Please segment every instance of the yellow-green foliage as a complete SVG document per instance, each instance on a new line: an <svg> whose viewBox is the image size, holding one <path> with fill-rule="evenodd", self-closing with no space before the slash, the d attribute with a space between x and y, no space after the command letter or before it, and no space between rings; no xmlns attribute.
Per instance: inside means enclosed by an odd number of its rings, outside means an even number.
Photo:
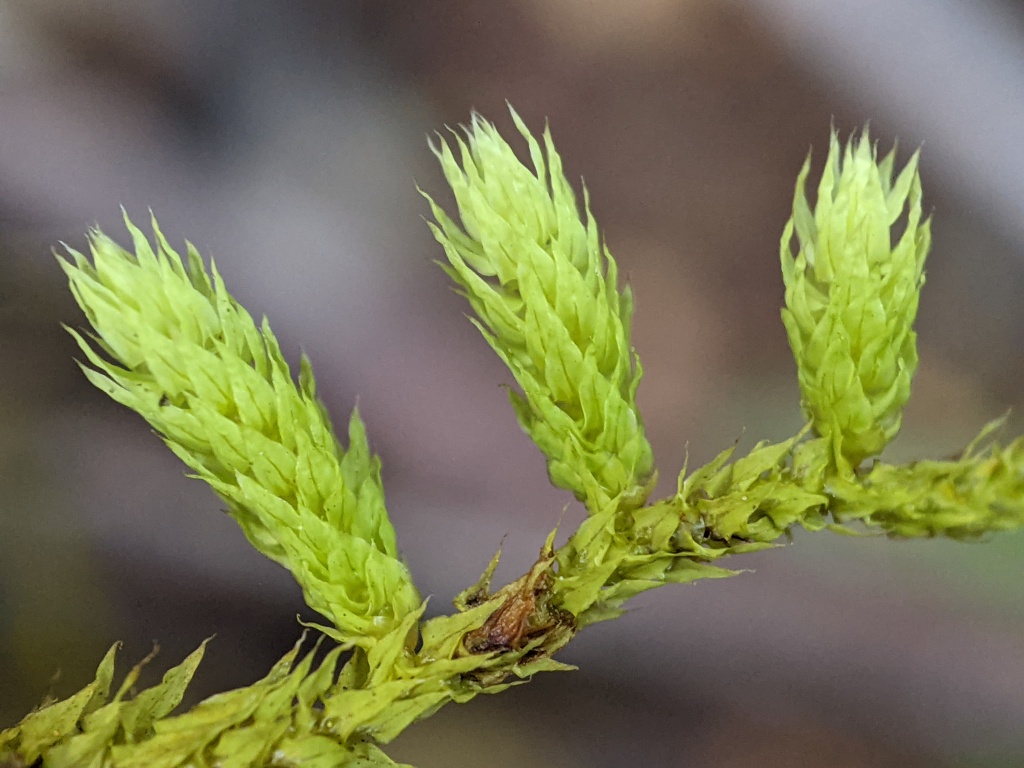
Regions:
<svg viewBox="0 0 1024 768"><path fill-rule="evenodd" d="M385 509L379 461L369 450L364 427L356 411L349 421L349 449L343 449L316 394L311 365L303 356L297 387L266 319L260 328L229 294L215 266L210 276L195 248L188 247L188 269L154 224L155 249L127 218L135 253L128 252L97 229L90 234L91 259L71 250L72 261L61 260L73 293L94 330L89 339L71 330L91 365L82 367L92 384L145 418L178 457L227 502L229 510L256 549L289 569L302 587L308 604L333 622L324 630L344 643L366 644L391 629L420 604L420 597L398 555L395 534Z"/></svg>
<svg viewBox="0 0 1024 768"><path fill-rule="evenodd" d="M109 695L117 646L112 647L99 666L95 681L67 700L47 703L13 728L0 734L0 756L16 754L26 765L44 756L47 768L242 768L266 765L289 768L381 767L397 765L370 743L359 742L348 745L323 734L325 718L322 702L334 683L341 646L331 651L317 668L313 667L313 652L300 656L300 642L270 670L265 678L245 688L212 696L183 715L168 716L179 702L202 657L205 644L165 675L160 685L129 695L145 662L132 668L113 696Z"/></svg>
<svg viewBox="0 0 1024 768"><path fill-rule="evenodd" d="M477 315L473 320L522 388L510 394L519 422L547 458L550 480L583 500L589 515L557 550L552 532L527 574L492 593L490 581L499 558L455 601L456 613L423 620L425 607L400 556L384 504L379 467L357 412L349 420L347 449L337 442L304 357L296 385L266 320L258 327L189 245L187 267L154 226L155 246L126 220L135 248L131 253L97 230L90 234L90 257L74 252L61 264L93 331L74 334L89 363L82 368L94 385L144 417L186 465L220 495L254 547L292 571L310 605L330 621L318 629L338 642L318 667L296 645L261 682L212 697L184 714L171 715L203 654L202 646L151 689L130 696L141 667L134 667L112 697L114 649L102 661L94 682L64 701L48 703L0 735L0 765L107 768L394 766L378 747L445 704L499 691L538 672L569 669L552 658L582 627L620 614L630 597L657 586L734 574L720 564L726 557L773 546L796 526L814 530L858 522L893 536L971 537L1024 525L1024 438L1002 447L991 440L991 423L958 459L897 465L863 460L878 455L898 431L917 362L914 322L929 240L915 155L893 181L894 152L878 162L866 133L842 147L834 133L813 211L804 194L810 162L799 173L793 212L782 237L782 269L786 287L783 319L796 360L807 426L788 440L761 443L737 460L731 447L694 472L684 467L672 496L648 502L657 474L635 399L642 372L629 338L632 301L584 200L582 216L548 131L539 143L513 112L531 161L522 164L492 125L476 115L466 133L435 149L458 206L458 224L430 200L448 272ZM906 209L903 234L893 246L891 231Z"/></svg>
<svg viewBox="0 0 1024 768"><path fill-rule="evenodd" d="M880 453L898 431L918 361L914 328L924 264L930 245L930 220L922 221L922 195L917 152L893 182L894 149L879 163L867 131L842 147L833 131L813 213L804 194L810 167L809 156L798 177L792 215L782 234L781 254L786 304L782 316L797 363L803 406L817 433L830 439L837 462L846 469ZM907 209L904 233L893 246L890 231ZM800 246L795 258L790 250L794 231Z"/></svg>
<svg viewBox="0 0 1024 768"><path fill-rule="evenodd" d="M428 197L436 222L430 226L449 260L446 271L459 286L478 317L473 321L522 387L522 394L509 391L520 424L546 456L552 483L572 491L594 512L620 496L636 507L646 498L653 473L653 458L634 399L642 373L630 342L632 298L629 288L619 291L616 263L603 243L584 196L585 219L581 219L575 195L565 176L549 132L545 131L543 149L514 112L513 118L528 147L532 168L522 164L494 126L476 115L464 138L454 135L459 159L443 139L435 152L456 198L461 227Z"/></svg>

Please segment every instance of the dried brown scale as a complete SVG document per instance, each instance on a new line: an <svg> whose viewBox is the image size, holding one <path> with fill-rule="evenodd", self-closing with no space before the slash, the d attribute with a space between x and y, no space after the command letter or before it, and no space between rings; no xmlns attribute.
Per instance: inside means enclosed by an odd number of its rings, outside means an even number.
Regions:
<svg viewBox="0 0 1024 768"><path fill-rule="evenodd" d="M541 668L552 669L544 663L567 644L578 631L576 616L552 605L555 555L549 538L530 570L518 579L492 594L490 590L491 578L500 558L496 555L478 582L462 593L456 600L456 607L462 612L490 604L495 606L479 626L466 633L459 643L456 657L490 657L494 664L485 663L477 669L460 675L458 685L480 692L490 689L499 690L515 678L526 679Z"/></svg>
<svg viewBox="0 0 1024 768"><path fill-rule="evenodd" d="M522 650L530 641L559 623L559 619L548 609L547 600L550 593L550 577L546 571L535 575L532 570L518 581L518 585L499 607L493 612L481 627L467 634L462 643L470 653L479 654L495 651Z"/></svg>

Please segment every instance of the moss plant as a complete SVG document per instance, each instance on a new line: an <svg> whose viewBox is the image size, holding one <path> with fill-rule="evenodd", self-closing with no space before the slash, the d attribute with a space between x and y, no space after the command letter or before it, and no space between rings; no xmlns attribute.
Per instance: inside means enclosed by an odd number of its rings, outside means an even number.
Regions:
<svg viewBox="0 0 1024 768"><path fill-rule="evenodd" d="M894 537L971 537L1024 525L1024 439L1002 446L992 440L995 421L957 459L895 466L876 458L898 431L917 362L914 322L929 242L916 155L896 174L892 152L879 161L866 132L842 145L834 132L813 208L805 196L810 157L798 176L792 216L784 227L780 254L786 291L782 318L794 353L807 427L785 441L760 443L742 457L727 449L705 467L681 470L674 494L651 501L656 466L635 400L643 369L629 339L633 304L583 195L582 213L548 131L538 141L512 113L531 160L524 165L490 123L475 115L466 130L433 146L458 208L450 216L426 194L448 273L475 313L473 321L519 385L509 395L520 424L546 458L550 482L575 494L588 516L557 550L551 533L528 573L497 591L490 586L496 557L479 581L455 598L455 613L425 620L425 605L403 560L385 505L379 466L356 411L341 442L316 394L312 365L304 357L296 381L266 320L258 323L231 297L220 274L189 245L184 259L170 247L154 220L152 242L126 219L133 247L129 251L96 229L89 236L89 256L70 250L59 261L92 330L70 330L84 354L83 371L93 384L143 417L194 475L214 488L255 548L290 570L323 622L314 629L334 645L317 667L299 642L263 679L245 688L216 695L183 714L172 714L203 655L202 646L151 688L131 694L141 664L114 687L115 646L101 661L94 681L68 699L46 703L0 735L0 765L174 768L178 766L395 766L381 749L407 726L446 705L501 690L542 671L568 669L553 657L586 625L618 616L631 596L663 584L729 576L728 556L771 547L797 526L812 530L858 523Z"/></svg>

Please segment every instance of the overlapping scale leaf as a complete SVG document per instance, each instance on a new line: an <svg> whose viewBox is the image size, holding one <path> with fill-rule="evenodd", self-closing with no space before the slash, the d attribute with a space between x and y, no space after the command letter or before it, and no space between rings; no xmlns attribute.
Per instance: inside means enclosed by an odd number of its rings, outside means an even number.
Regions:
<svg viewBox="0 0 1024 768"><path fill-rule="evenodd" d="M806 198L805 185L810 169L809 157L798 177L792 215L784 229L780 248L786 301L782 316L797 363L803 406L816 431L831 441L837 465L846 473L866 458L877 455L898 432L917 363L916 336L913 330L923 278L924 263L930 244L930 222L922 219L922 196L917 153L893 180L894 150L879 162L866 130L842 147L834 132L813 211ZM791 244L795 235L799 247L794 257ZM893 244L893 231L902 228L902 233Z"/></svg>
<svg viewBox="0 0 1024 768"><path fill-rule="evenodd" d="M267 321L259 327L227 291L215 267L208 273L198 253L189 245L187 269L154 225L155 247L126 219L135 246L133 255L98 230L90 234L91 260L77 251L62 262L74 294L95 332L86 336L71 330L90 364L82 367L90 381L117 401L141 414L180 458L227 502L229 511L258 550L290 569L303 589L309 605L329 618L334 626L324 629L343 642L366 644L385 633L418 606L421 600L398 554L395 535L385 509L378 458L369 451L364 427L356 411L350 419L347 450L340 445L316 393L311 367L303 357L297 386Z"/></svg>
<svg viewBox="0 0 1024 768"><path fill-rule="evenodd" d="M630 345L631 292L618 289L617 265L602 242L584 196L585 218L581 218L575 195L562 170L561 160L547 130L540 145L513 111L512 116L527 145L532 166L522 163L492 124L475 115L463 138L455 135L452 146L443 139L435 150L455 197L460 224L429 198L435 221L431 226L449 261L445 268L474 309L476 325L516 378L522 392L509 394L521 425L546 456L552 483L573 491L593 512L615 499L620 507L640 506L646 496L653 473L653 458L634 399L642 371Z"/></svg>
<svg viewBox="0 0 1024 768"><path fill-rule="evenodd" d="M108 695L114 672L115 645L100 664L95 681L67 700L46 704L0 735L0 756L29 766L39 759L46 768L251 768L400 768L377 747L360 739L340 740L324 724L323 702L334 692L342 646L330 651L316 669L313 665L314 652L300 657L301 640L271 670L266 677L250 686L214 695L182 715L172 715L202 658L205 644L166 674L160 684L131 696L145 660L130 671L113 696Z"/></svg>
<svg viewBox="0 0 1024 768"><path fill-rule="evenodd" d="M676 495L631 511L626 522L607 512L588 517L558 554L558 576L554 587L556 604L576 616L580 626L617 617L630 597L664 584L730 576L736 572L714 564L722 558L768 548L797 525L814 531L824 526L828 500L817 481L799 461L803 432L780 444L759 443L746 455L733 461L734 447L721 452L713 461L689 474L683 468Z"/></svg>
<svg viewBox="0 0 1024 768"><path fill-rule="evenodd" d="M836 483L833 510L840 520L861 520L899 537L924 537L941 536L958 539L973 539L990 532L1014 530L1024 526L1024 438L1018 438L1004 447L992 440L991 435L1004 421L997 420L988 424L959 458L948 460L925 460L902 466L879 462L857 483Z"/></svg>

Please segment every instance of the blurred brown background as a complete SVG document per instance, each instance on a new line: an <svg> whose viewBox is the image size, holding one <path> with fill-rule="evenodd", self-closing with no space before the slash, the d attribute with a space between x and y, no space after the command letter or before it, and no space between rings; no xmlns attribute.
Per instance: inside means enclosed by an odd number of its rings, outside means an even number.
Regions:
<svg viewBox="0 0 1024 768"><path fill-rule="evenodd" d="M845 134L868 121L884 149L898 135L906 155L922 142L927 203L935 210L935 240L919 320L922 366L894 456L945 455L959 448L986 419L1022 405L1024 248L1024 12L1018 2L739 0L524 0L465 2L6 0L0 11L0 725L14 722L51 689L64 694L82 685L111 641L124 639L126 660L140 658L157 639L166 666L216 631L195 694L252 681L294 641L302 601L289 576L251 551L211 494L192 480L142 423L87 387L59 322L81 323L49 248L62 240L79 247L94 222L123 239L119 204L140 222L152 207L173 243L188 238L216 260L235 294L256 313L266 312L291 355L311 354L328 404L340 419L358 398L384 465L389 504L405 554L436 611L475 577L504 536L505 578L524 569L570 499L546 486L542 460L517 427L500 385L510 379L469 324L439 269L414 184L440 191L426 136L479 110L507 129L506 99L538 130L548 118L571 177L585 175L598 221L637 296L634 341L647 369L640 400L665 483L671 486L689 444L691 462L704 461L734 439L783 438L801 424L794 374L778 313L782 292L776 252L799 164L812 145L820 162L831 122ZM403 736L391 753L418 766L841 766L1022 765L1024 755L1024 535L981 543L907 542L798 535L793 546L746 560L757 574L648 594L625 619L590 629L564 655L583 669L446 711Z"/></svg>

